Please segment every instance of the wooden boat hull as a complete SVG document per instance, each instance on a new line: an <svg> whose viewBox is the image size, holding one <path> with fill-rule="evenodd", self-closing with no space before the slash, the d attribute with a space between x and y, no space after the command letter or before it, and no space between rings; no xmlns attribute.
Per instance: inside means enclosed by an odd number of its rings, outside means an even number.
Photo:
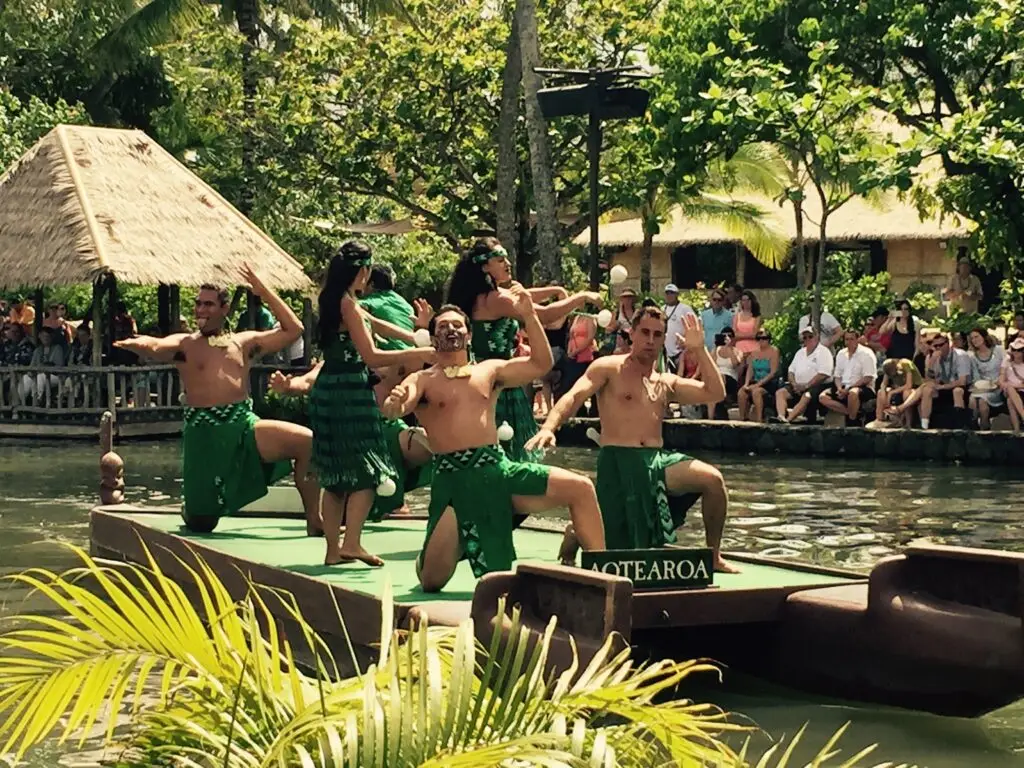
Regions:
<svg viewBox="0 0 1024 768"><path fill-rule="evenodd" d="M464 562L444 594L424 594L416 585L413 563L422 542L424 521L410 518L388 520L368 527L366 543L388 561L385 569L322 566L323 540L306 538L300 512L291 509L272 517L268 503L241 516L224 519L215 533L186 537L177 516L165 508L99 507L91 514L91 546L95 556L145 563L145 546L165 571L188 589L189 571L182 565L199 555L212 565L236 598L257 584L285 633L297 632L275 589L290 593L310 625L324 637L341 663L350 658L339 610L362 664L372 659L381 623L381 593L386 579L392 584L396 626L406 625L426 613L432 624L454 625L472 615L483 643L506 623L495 615L499 595L521 606L525 622L538 637L554 614L559 622L551 657L552 666L563 668L571 661L570 633L585 662L612 632L652 658L710 658L736 669L809 692L962 716L975 716L1024 697L1024 632L1021 625L1024 555L921 545L877 564L869 576L733 554L744 570L740 576L717 575L714 588L690 590L635 591L629 579L552 564L560 538L553 532L525 528L515 533L520 559L512 572L492 573L477 582Z"/></svg>

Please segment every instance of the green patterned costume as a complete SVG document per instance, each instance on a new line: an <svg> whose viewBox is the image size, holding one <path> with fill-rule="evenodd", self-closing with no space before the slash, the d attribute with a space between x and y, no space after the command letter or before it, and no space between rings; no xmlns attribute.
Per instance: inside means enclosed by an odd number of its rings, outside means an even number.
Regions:
<svg viewBox="0 0 1024 768"><path fill-rule="evenodd" d="M435 455L431 497L424 551L437 524L448 506L454 508L464 558L468 560L475 576L479 577L491 571L510 570L516 556L512 536L513 528L525 518L515 513L511 498L516 495L539 496L546 494L550 469L544 465L511 461L498 445L478 447L452 453Z"/></svg>
<svg viewBox="0 0 1024 768"><path fill-rule="evenodd" d="M543 456L543 451L527 451L524 444L539 430L531 402L522 386L502 390L498 396L496 411L496 424L500 427L505 421L514 429L514 435L511 441L502 443L502 447L513 461L540 461ZM490 321L472 321L472 352L475 360L502 359L507 360L513 357L516 346L516 336L519 328L517 319L506 317Z"/></svg>
<svg viewBox="0 0 1024 768"><path fill-rule="evenodd" d="M394 291L377 291L359 300L359 304L374 317L388 322L412 333L415 329L414 318L415 310L404 298ZM379 337L374 342L380 350L401 350L411 348L413 345L398 339Z"/></svg>
<svg viewBox="0 0 1024 768"><path fill-rule="evenodd" d="M360 357L348 333L340 332L324 350L324 363L309 394L308 413L313 434L312 449L312 468L316 473L321 487L338 495L365 489L374 489L388 477L398 483L398 473L392 462L391 453L384 434L384 420L379 410L370 382L368 368Z"/></svg>
<svg viewBox="0 0 1024 768"><path fill-rule="evenodd" d="M700 497L697 493L668 495L664 470L675 464L691 460L687 455L656 448L604 446L600 449L597 466L596 491L604 524L605 538L608 545L620 549L657 548L676 541L675 531L684 521L687 512Z"/></svg>
<svg viewBox="0 0 1024 768"><path fill-rule="evenodd" d="M182 438L183 518L187 529L198 532L211 532L222 516L232 514L265 495L269 486L291 473L293 465L288 461L269 463L261 459L256 442L254 427L259 420L252 410L252 401L247 400L221 406L199 407L185 407Z"/></svg>
<svg viewBox="0 0 1024 768"><path fill-rule="evenodd" d="M403 506L405 502L405 494L419 488L429 485L433 477L433 468L431 462L415 468L407 467L402 450L403 432L414 428L400 419L385 419L382 415L384 438L389 450L391 462L397 473L396 485L398 490L390 497L377 497L371 515L372 519L377 520Z"/></svg>

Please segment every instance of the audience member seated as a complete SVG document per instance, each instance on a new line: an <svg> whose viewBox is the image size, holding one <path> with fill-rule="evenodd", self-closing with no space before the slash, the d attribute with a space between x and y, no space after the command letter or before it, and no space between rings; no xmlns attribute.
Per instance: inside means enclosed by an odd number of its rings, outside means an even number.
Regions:
<svg viewBox="0 0 1024 768"><path fill-rule="evenodd" d="M35 318L35 309L23 294L15 297L8 316L11 323L21 326L25 336L31 337Z"/></svg>
<svg viewBox="0 0 1024 768"><path fill-rule="evenodd" d="M908 359L913 361L922 351L923 340L919 337L924 326L923 321L913 315L913 308L909 301L904 299L897 302L893 313L882 325L879 330L880 334L889 336L889 343L886 353L886 359ZM924 357L922 356L919 372L923 373Z"/></svg>
<svg viewBox="0 0 1024 768"><path fill-rule="evenodd" d="M1024 338L1024 311L1016 311L1006 333L1006 344L1008 349L1010 343L1017 338Z"/></svg>
<svg viewBox="0 0 1024 768"><path fill-rule="evenodd" d="M8 366L30 366L35 346L32 341L26 334L22 325L15 323L8 323L5 327L4 341L0 351L0 364Z"/></svg>
<svg viewBox="0 0 1024 768"><path fill-rule="evenodd" d="M916 365L910 359L887 359L882 367L883 377L877 395L875 420L880 423L886 419L899 421L904 427L911 427L912 411L902 406L909 401L914 392L922 386L923 378Z"/></svg>
<svg viewBox="0 0 1024 768"><path fill-rule="evenodd" d="M19 398L22 404L28 404L30 399L33 405L40 406L48 404L52 388L60 386L60 378L56 375L43 372L23 374L18 390ZM35 348L30 363L32 368L56 368L65 366L65 354L63 346L54 342L54 328L44 327L39 330L39 345Z"/></svg>
<svg viewBox="0 0 1024 768"><path fill-rule="evenodd" d="M877 371L877 358L869 347L860 344L860 336L855 330L849 329L844 332L844 348L836 354L832 385L818 396L820 404L830 410L845 414L847 427L856 424L859 418L861 404L873 395Z"/></svg>
<svg viewBox="0 0 1024 768"><path fill-rule="evenodd" d="M939 334L931 341L932 350L926 362L926 379L920 391L919 411L922 429L929 429L933 414L950 428L968 428L970 419L966 399L966 393L970 383L971 363L967 353L951 345L950 341L945 335Z"/></svg>
<svg viewBox="0 0 1024 768"><path fill-rule="evenodd" d="M710 307L702 311L701 315L705 336L705 345L708 351L712 352L715 348L714 340L716 336L727 328L732 327L733 317L733 312L725 307L726 297L725 292L719 289L715 289L710 294L709 302Z"/></svg>
<svg viewBox="0 0 1024 768"><path fill-rule="evenodd" d="M91 329L88 322L83 322L77 327L75 340L71 344L68 362L68 367L87 367L92 365L92 348ZM83 373L75 376L68 376L64 383L64 392L69 400L77 400L84 389L89 380Z"/></svg>
<svg viewBox="0 0 1024 768"><path fill-rule="evenodd" d="M1024 334L1009 342L1007 355L1002 365L999 378L1000 386L1006 399L1013 430L1016 435L1021 435L1021 425L1024 420Z"/></svg>
<svg viewBox="0 0 1024 768"><path fill-rule="evenodd" d="M860 342L871 349L877 357L879 367L886 358L892 338L891 332L884 332L883 329L890 317L890 312L883 307L878 307L874 311L870 320L866 326Z"/></svg>
<svg viewBox="0 0 1024 768"><path fill-rule="evenodd" d="M739 419L743 421L750 420L763 424L765 398L773 398L778 387L779 369L779 351L771 342L771 334L763 329L759 329L755 338L758 344L757 349L748 356L744 384L738 392ZM752 418L748 419L751 403L753 407Z"/></svg>
<svg viewBox="0 0 1024 768"><path fill-rule="evenodd" d="M813 423L817 420L818 399L822 391L829 385L834 369L834 361L830 350L821 344L811 328L799 330L802 346L795 355L788 369L788 383L776 391L776 402L777 420L783 422L791 422L806 414L807 421ZM789 411L788 406L795 400L795 406Z"/></svg>
<svg viewBox="0 0 1024 768"><path fill-rule="evenodd" d="M999 377L1005 354L1004 350L986 330L975 328L967 335L970 346L971 378L970 405L975 421L979 423L981 429L990 430L992 410L1001 407L1004 403L1003 393L999 386Z"/></svg>
<svg viewBox="0 0 1024 768"><path fill-rule="evenodd" d="M47 312L42 321L42 326L53 330L53 342L64 347L66 351L72 340L71 330L65 318L66 309L63 304L54 303L49 305Z"/></svg>
<svg viewBox="0 0 1024 768"><path fill-rule="evenodd" d="M714 420L720 414L727 419L727 408L735 401L739 386L739 371L743 361L743 355L735 346L735 334L731 328L727 328L715 337L716 347L712 356L723 376L726 393L725 400L718 403L706 405L707 418Z"/></svg>
<svg viewBox="0 0 1024 768"><path fill-rule="evenodd" d="M825 309L823 308L820 319L820 334L819 343L825 347L831 352L834 347L838 345L842 338L843 334L843 329L837 318ZM801 333L812 326L810 311L799 319L798 329Z"/></svg>

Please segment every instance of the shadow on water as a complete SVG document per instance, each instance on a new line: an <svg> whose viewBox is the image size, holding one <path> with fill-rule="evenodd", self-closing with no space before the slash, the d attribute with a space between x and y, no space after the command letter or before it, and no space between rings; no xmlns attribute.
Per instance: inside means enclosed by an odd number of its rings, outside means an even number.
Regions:
<svg viewBox="0 0 1024 768"><path fill-rule="evenodd" d="M925 538L940 543L1024 550L1024 534L1012 501L1024 497L1024 477L1010 478L1008 469L889 462L731 455L700 457L721 467L729 486L731 505L725 548L862 570L911 541ZM842 702L810 699L756 680L733 681L723 688L710 677L689 684L684 695L742 712L775 736L791 735L808 721L807 746L822 746L830 734L849 720L853 725L843 741L845 756L870 743L879 742L878 759L913 762L935 768L1024 766L1024 701L977 720L958 720L899 710L854 707ZM77 564L73 555L58 543L88 546L88 511L97 501L99 451L93 445L0 442L0 576L34 566L58 571ZM178 444L170 442L125 444L117 448L125 460L128 501L160 505L179 503ZM22 590L5 587L0 593L0 616L45 610L45 603ZM558 449L550 460L592 474L597 452L583 449ZM700 515L695 509L680 535L684 542L702 542ZM418 491L409 498L414 511L426 512L426 494ZM53 750L45 750L30 766L54 765Z"/></svg>

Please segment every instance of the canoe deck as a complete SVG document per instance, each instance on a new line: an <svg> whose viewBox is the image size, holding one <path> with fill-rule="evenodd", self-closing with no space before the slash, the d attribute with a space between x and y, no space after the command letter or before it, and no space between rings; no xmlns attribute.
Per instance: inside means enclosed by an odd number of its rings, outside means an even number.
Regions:
<svg viewBox="0 0 1024 768"><path fill-rule="evenodd" d="M461 562L448 586L441 593L427 593L420 589L415 571L415 561L423 546L425 525L423 521L391 519L378 523L368 523L363 534L364 547L386 561L383 568L372 568L360 563L323 566L324 539L306 537L303 521L283 518L224 518L212 534L194 534L186 531L177 515L133 512L122 515L127 520L199 543L230 556L318 579L329 584L379 597L390 578L395 602L417 604L441 600L471 600L477 582L467 562ZM847 578L745 561L740 574L715 574L714 584L720 590L805 586L849 583ZM519 562L554 563L561 535L553 531L519 528L513 534Z"/></svg>

